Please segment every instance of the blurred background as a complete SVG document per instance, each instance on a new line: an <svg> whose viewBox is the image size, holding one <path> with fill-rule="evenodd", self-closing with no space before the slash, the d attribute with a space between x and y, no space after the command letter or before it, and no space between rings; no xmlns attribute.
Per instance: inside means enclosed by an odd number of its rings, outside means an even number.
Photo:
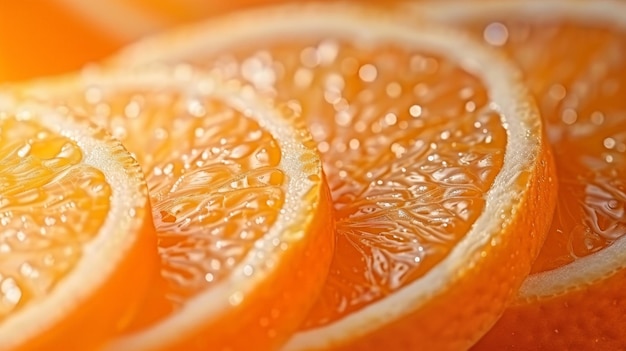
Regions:
<svg viewBox="0 0 626 351"><path fill-rule="evenodd" d="M0 82L18 81L40 76L51 75L77 69L86 63L106 57L124 45L138 38L169 27L244 8L285 1L287 0L0 0Z"/></svg>

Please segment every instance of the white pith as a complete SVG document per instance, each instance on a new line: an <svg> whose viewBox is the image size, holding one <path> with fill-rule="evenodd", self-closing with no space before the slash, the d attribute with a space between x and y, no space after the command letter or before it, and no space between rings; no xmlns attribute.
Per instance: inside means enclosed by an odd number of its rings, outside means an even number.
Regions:
<svg viewBox="0 0 626 351"><path fill-rule="evenodd" d="M543 21L570 20L586 25L615 28L619 30L626 30L626 2L606 0L581 1L577 0L517 0L507 1L488 0L479 2L449 1L434 2L424 6L417 4L408 4L407 9L439 21L460 24L466 22L511 19L524 20L530 23ZM571 263L555 269L530 275L524 282L518 294L519 301L564 294L585 284L592 284L626 268L626 236L622 236L611 245L597 253L577 259Z"/></svg>
<svg viewBox="0 0 626 351"><path fill-rule="evenodd" d="M35 103L16 103L13 99L6 96L0 96L0 119L14 116L35 121L53 132L75 141L83 153L82 163L101 170L112 190L110 201L110 210L102 226L92 240L83 247L81 257L70 273L63 278L45 298L31 301L21 309L6 318L0 325L0 338L3 348L11 349L24 343L46 330L51 328L68 313L79 308L82 302L104 285L131 248L136 244L140 236L139 232L144 223L145 217L152 215L144 210L148 200L145 186L137 176L140 169L132 170L127 169L113 156L119 156L119 152L111 154L111 141L96 139L94 126L77 125L67 116L46 106ZM129 177L133 171L138 173ZM139 233L132 236L128 233Z"/></svg>
<svg viewBox="0 0 626 351"><path fill-rule="evenodd" d="M482 46L453 31L441 30L427 25L405 24L380 14L364 13L344 5L333 7L286 7L260 14L251 13L232 17L223 21L198 25L169 35L148 39L122 52L116 59L120 64L138 64L154 61L175 62L219 52L233 44L239 45L267 38L296 38L307 37L320 38L327 35L348 40L391 41L401 43L449 58L460 66L484 81L494 108L500 112L507 130L508 138L502 170L486 195L485 209L472 228L447 257L423 277L389 296L331 324L307 331L297 333L286 346L285 350L315 349L339 343L348 338L352 339L378 329L384 324L410 314L424 305L438 292L442 291L475 262L483 247L498 240L494 235L507 225L512 213L527 189L516 181L521 173L536 166L541 140L529 138L527 134L540 136L540 120L533 107L529 105L527 92L519 81L519 73L507 62Z"/></svg>

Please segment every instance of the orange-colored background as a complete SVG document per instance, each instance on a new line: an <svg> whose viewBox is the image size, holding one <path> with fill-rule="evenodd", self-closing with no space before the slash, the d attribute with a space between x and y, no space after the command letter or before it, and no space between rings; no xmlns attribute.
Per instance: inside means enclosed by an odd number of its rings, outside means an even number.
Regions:
<svg viewBox="0 0 626 351"><path fill-rule="evenodd" d="M17 81L45 75L56 74L80 68L87 62L100 59L114 52L126 43L136 40L139 35L135 33L115 33L110 29L130 21L136 21L132 14L108 13L104 11L96 12L100 20L108 24L108 28L85 16L70 5L71 1L55 0L0 0L0 81ZM150 28L145 28L144 32L149 33L182 23L246 7L282 1L283 0L123 0L83 0L92 5L98 3L121 3L157 19L159 24Z"/></svg>

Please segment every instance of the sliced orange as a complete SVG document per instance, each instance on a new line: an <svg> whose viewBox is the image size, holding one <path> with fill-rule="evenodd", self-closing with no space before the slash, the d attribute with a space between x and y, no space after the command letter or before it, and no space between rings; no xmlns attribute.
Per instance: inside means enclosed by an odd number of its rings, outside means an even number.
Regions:
<svg viewBox="0 0 626 351"><path fill-rule="evenodd" d="M626 321L623 316L623 306L626 296L623 286L626 276L626 138L626 4L622 1L491 1L470 4L461 3L431 4L418 12L463 26L484 39L486 43L500 47L518 62L525 72L527 83L537 98L546 123L548 137L554 148L560 191L556 213L546 242L533 269L533 273L523 285L516 302L484 340L479 343L477 349L593 349L614 350L626 348Z"/></svg>
<svg viewBox="0 0 626 351"><path fill-rule="evenodd" d="M150 191L162 265L162 288L157 287L127 335L111 343L106 349L114 350L271 349L281 345L303 320L322 286L332 258L334 234L329 193L315 145L291 104L281 104L256 96L252 87L233 81L222 82L196 73L189 66L111 73L93 71L53 83L33 84L25 94L92 116L94 120L110 129L135 155L144 169Z"/></svg>
<svg viewBox="0 0 626 351"><path fill-rule="evenodd" d="M42 350L51 347L66 350L92 349L104 340L128 325L130 319L156 275L158 262L146 184L138 164L118 141L93 125L85 125L70 113L53 110L35 103L17 103L7 96L0 96L0 337L2 350Z"/></svg>
<svg viewBox="0 0 626 351"><path fill-rule="evenodd" d="M291 105L299 106L318 145L331 188L337 224L337 248L328 281L314 309L286 349L413 349L425 346L434 349L467 348L493 325L530 269L548 226L556 198L552 165L537 110L519 81L519 74L505 59L466 37L381 8L344 4L292 4L231 15L148 39L128 48L110 61L112 65L146 64L150 62L191 63L223 76L245 79L264 95L289 100Z"/></svg>

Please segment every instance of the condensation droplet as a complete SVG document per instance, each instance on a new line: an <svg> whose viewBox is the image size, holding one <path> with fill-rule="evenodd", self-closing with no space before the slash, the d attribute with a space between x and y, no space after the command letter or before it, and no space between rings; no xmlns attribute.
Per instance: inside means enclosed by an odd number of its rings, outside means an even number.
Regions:
<svg viewBox="0 0 626 351"><path fill-rule="evenodd" d="M472 101L468 101L465 105L465 110L470 113L475 111L476 109L476 103Z"/></svg>
<svg viewBox="0 0 626 351"><path fill-rule="evenodd" d="M335 116L335 123L340 126L348 126L351 124L352 118L351 114L349 112L345 111L339 111Z"/></svg>
<svg viewBox="0 0 626 351"><path fill-rule="evenodd" d="M88 87L85 91L84 95L87 103L94 105L100 102L102 98L102 90L97 87L95 87L91 86L93 87Z"/></svg>
<svg viewBox="0 0 626 351"><path fill-rule="evenodd" d="M325 153L329 151L330 147L329 143L325 141L318 143L318 149L320 152L321 153Z"/></svg>
<svg viewBox="0 0 626 351"><path fill-rule="evenodd" d="M141 107L137 101L131 101L125 106L124 110L124 114L127 118L132 119L139 117L141 111Z"/></svg>
<svg viewBox="0 0 626 351"><path fill-rule="evenodd" d="M324 65L328 65L333 63L336 59L338 55L339 51L339 45L336 41L330 40L325 40L318 45L317 52L320 64Z"/></svg>
<svg viewBox="0 0 626 351"><path fill-rule="evenodd" d="M486 26L483 32L483 36L485 41L489 44L495 46L501 46L505 44L508 40L509 36L509 32L506 26L499 22L494 22Z"/></svg>
<svg viewBox="0 0 626 351"><path fill-rule="evenodd" d="M376 80L378 72L375 66L371 64L366 64L362 66L361 66L359 70L359 77L362 81L367 82L372 82Z"/></svg>
<svg viewBox="0 0 626 351"><path fill-rule="evenodd" d="M304 68L300 68L295 72L294 77L294 85L299 88L303 89L309 87L313 80L314 76L313 72L309 69Z"/></svg>
<svg viewBox="0 0 626 351"><path fill-rule="evenodd" d="M17 151L17 155L21 158L23 158L29 155L31 150L31 145L27 143L23 146Z"/></svg>
<svg viewBox="0 0 626 351"><path fill-rule="evenodd" d="M389 113L385 115L384 119L385 123L389 126L392 126L396 124L397 122L397 116L393 113Z"/></svg>
<svg viewBox="0 0 626 351"><path fill-rule="evenodd" d="M319 63L320 62L317 50L315 48L311 47L307 47L300 52L300 61L302 65L308 68L315 68Z"/></svg>
<svg viewBox="0 0 626 351"><path fill-rule="evenodd" d="M612 137L608 137L604 139L603 143L604 147L608 149L612 149L616 146L616 142L615 139L611 138Z"/></svg>
<svg viewBox="0 0 626 351"><path fill-rule="evenodd" d="M187 111L191 116L199 118L205 116L206 114L206 110L203 104L198 100L192 100L188 102L187 107Z"/></svg>
<svg viewBox="0 0 626 351"><path fill-rule="evenodd" d="M578 117L576 111L570 108L568 108L563 111L561 115L561 119L565 124L570 125L574 124L576 121Z"/></svg>
<svg viewBox="0 0 626 351"><path fill-rule="evenodd" d="M561 100L565 98L566 94L566 90L564 86L560 84L555 84L550 87L549 91L549 95L552 99L557 100Z"/></svg>
<svg viewBox="0 0 626 351"><path fill-rule="evenodd" d="M242 303L243 301L243 293L238 291L229 296L228 300L229 302L232 306L236 306Z"/></svg>
<svg viewBox="0 0 626 351"><path fill-rule="evenodd" d="M422 107L418 105L413 105L409 108L409 112L412 117L416 118L421 116L422 114Z"/></svg>
<svg viewBox="0 0 626 351"><path fill-rule="evenodd" d="M0 285L0 292L2 293L4 301L12 305L17 305L22 297L22 292L13 278L4 279Z"/></svg>
<svg viewBox="0 0 626 351"><path fill-rule="evenodd" d="M389 97L394 98L398 98L402 93L402 88L400 84L396 82L390 82L386 87L386 92Z"/></svg>
<svg viewBox="0 0 626 351"><path fill-rule="evenodd" d="M358 149L360 145L360 141L358 139L354 138L350 140L349 145L350 149L355 150L357 150Z"/></svg>
<svg viewBox="0 0 626 351"><path fill-rule="evenodd" d="M244 275L249 277L253 275L254 271L254 268L250 265L245 265L243 268L243 273Z"/></svg>
<svg viewBox="0 0 626 351"><path fill-rule="evenodd" d="M598 111L596 111L592 113L590 117L592 123L599 126L600 124L601 126L604 122L605 118L603 113Z"/></svg>

